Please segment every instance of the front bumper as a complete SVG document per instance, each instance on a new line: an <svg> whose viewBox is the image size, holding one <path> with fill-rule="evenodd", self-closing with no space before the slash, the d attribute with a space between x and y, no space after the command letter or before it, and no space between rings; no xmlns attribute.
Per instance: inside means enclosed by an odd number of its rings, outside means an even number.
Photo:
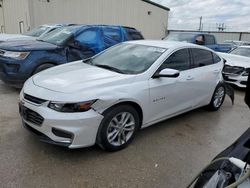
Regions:
<svg viewBox="0 0 250 188"><path fill-rule="evenodd" d="M9 85L20 87L22 86L24 82L28 79L31 74L32 70L32 60L31 62L28 58L24 60L18 60L9 58L1 57L0 55L0 79L5 83Z"/></svg>
<svg viewBox="0 0 250 188"><path fill-rule="evenodd" d="M95 144L98 130L100 124L103 118L103 116L95 111L94 110L90 110L86 112L80 113L63 113L57 112L47 107L47 104L45 103L41 105L36 105L22 99L21 106L39 115L43 118L43 122L42 120L40 125L33 119L37 116L32 116L29 118L25 118L23 113L21 115L24 126L39 136L40 140L49 143L67 147L70 148L79 148L91 146ZM55 132L56 129L59 132Z"/></svg>
<svg viewBox="0 0 250 188"><path fill-rule="evenodd" d="M237 75L224 74L224 79L226 83L229 83L237 86L241 88L246 88L247 84L247 78L248 78L247 76Z"/></svg>

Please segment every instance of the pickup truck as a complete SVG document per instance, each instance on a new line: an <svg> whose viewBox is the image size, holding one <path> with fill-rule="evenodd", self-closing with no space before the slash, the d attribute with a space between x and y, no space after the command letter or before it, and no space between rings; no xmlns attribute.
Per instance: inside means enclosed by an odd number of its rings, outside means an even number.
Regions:
<svg viewBox="0 0 250 188"><path fill-rule="evenodd" d="M103 25L72 25L74 26L61 27L35 40L9 41L0 43L0 79L7 84L20 88L29 77L41 71L54 66L83 59L87 59L95 55L108 48L121 42L132 40L139 40L144 39L140 32L133 28L121 26Z"/></svg>
<svg viewBox="0 0 250 188"><path fill-rule="evenodd" d="M233 45L229 44L218 44L214 35L204 33L196 32L171 32L167 37L162 40L171 41L178 41L187 42L200 45L203 45L213 50L218 52L222 52L226 53L230 51L233 47Z"/></svg>

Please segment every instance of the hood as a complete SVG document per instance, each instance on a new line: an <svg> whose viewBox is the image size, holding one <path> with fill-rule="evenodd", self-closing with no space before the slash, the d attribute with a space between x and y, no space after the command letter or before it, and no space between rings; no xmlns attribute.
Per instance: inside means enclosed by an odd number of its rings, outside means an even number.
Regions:
<svg viewBox="0 0 250 188"><path fill-rule="evenodd" d="M250 58L243 56L236 55L232 54L222 53L217 53L227 61L226 64L232 66L237 66L246 68L250 68Z"/></svg>
<svg viewBox="0 0 250 188"><path fill-rule="evenodd" d="M80 61L75 63L71 63L64 65L58 66L54 68L49 69L37 74L32 77L33 83L37 86L53 91L64 93L87 92L100 89L102 90L111 86L120 85L124 82L125 83L132 82L135 75L127 75L121 74L114 72L101 68L86 64Z"/></svg>
<svg viewBox="0 0 250 188"><path fill-rule="evenodd" d="M0 42L10 41L23 40L35 40L35 39L34 37L18 34L0 34Z"/></svg>
<svg viewBox="0 0 250 188"><path fill-rule="evenodd" d="M0 43L0 49L12 51L24 51L41 50L52 50L57 48L59 47L55 45L50 43L34 40L21 40L19 41L11 41Z"/></svg>

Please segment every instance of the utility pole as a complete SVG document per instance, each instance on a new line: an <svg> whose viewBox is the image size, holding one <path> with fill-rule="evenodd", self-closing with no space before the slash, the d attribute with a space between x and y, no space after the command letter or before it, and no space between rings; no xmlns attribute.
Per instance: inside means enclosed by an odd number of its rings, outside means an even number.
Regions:
<svg viewBox="0 0 250 188"><path fill-rule="evenodd" d="M199 27L199 31L203 30L202 29L202 19L203 19L201 15L200 20Z"/></svg>

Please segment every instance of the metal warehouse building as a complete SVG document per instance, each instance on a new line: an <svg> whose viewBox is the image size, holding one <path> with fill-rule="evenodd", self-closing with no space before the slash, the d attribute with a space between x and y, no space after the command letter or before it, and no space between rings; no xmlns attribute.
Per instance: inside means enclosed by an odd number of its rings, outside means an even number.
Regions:
<svg viewBox="0 0 250 188"><path fill-rule="evenodd" d="M0 20L1 32L10 33L21 33L41 24L52 23L70 23L93 24L108 24L129 26L134 27L141 31L146 38L155 39L161 39L165 34L168 22L168 18L169 8L160 5L147 0L0 0Z"/></svg>

